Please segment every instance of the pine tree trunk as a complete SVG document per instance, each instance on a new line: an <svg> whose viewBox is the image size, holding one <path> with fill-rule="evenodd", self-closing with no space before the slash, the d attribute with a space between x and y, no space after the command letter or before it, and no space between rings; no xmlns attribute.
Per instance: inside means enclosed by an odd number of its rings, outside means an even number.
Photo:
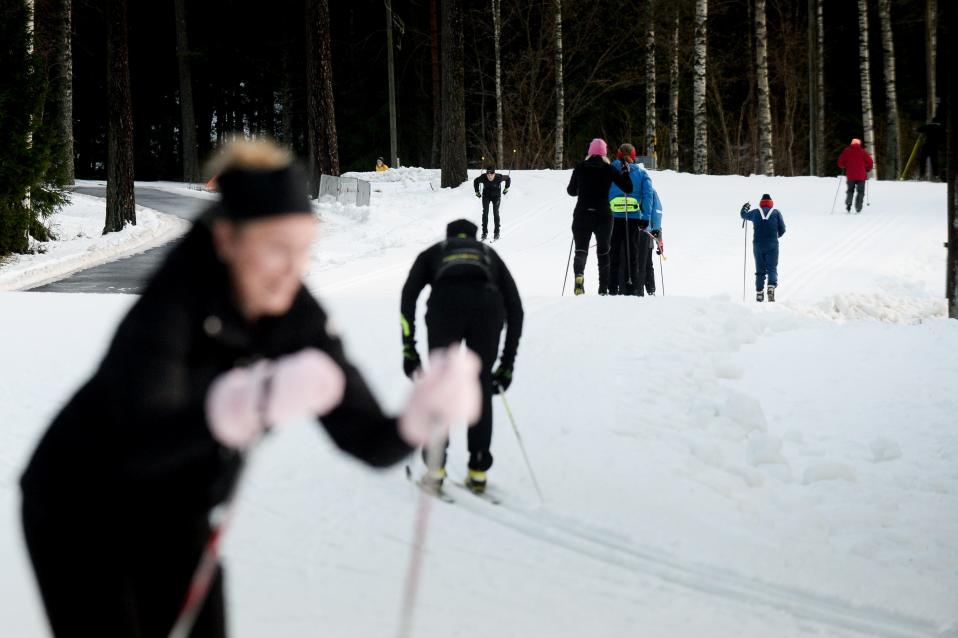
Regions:
<svg viewBox="0 0 958 638"><path fill-rule="evenodd" d="M932 121L936 115L937 105L936 101L937 57L937 13L937 0L926 0L926 75L927 81L926 104L926 117L928 122Z"/></svg>
<svg viewBox="0 0 958 638"><path fill-rule="evenodd" d="M817 95L817 114L815 131L817 152L815 174L820 176L824 175L825 167L825 92L824 69L825 64L824 53L824 33L823 10L823 0L815 0L817 48L816 87Z"/></svg>
<svg viewBox="0 0 958 638"><path fill-rule="evenodd" d="M392 0L385 0L386 13L387 57L388 90L389 110L389 131L390 139L389 166L398 167L397 115L394 64L393 19Z"/></svg>
<svg viewBox="0 0 958 638"><path fill-rule="evenodd" d="M671 169L677 172L680 168L679 157L679 112L679 13L676 7L673 27L672 40L672 49L670 71L670 105L669 114L670 118L669 137L669 156Z"/></svg>
<svg viewBox="0 0 958 638"><path fill-rule="evenodd" d="M882 36L886 102L888 123L887 130L885 172L886 177L892 179L898 176L900 167L900 142L901 136L897 98L894 45L891 17L891 0L879 0L878 5Z"/></svg>
<svg viewBox="0 0 958 638"><path fill-rule="evenodd" d="M52 133L55 143L55 156L52 171L57 182L73 183L74 179L73 137L72 122L72 67L71 0L36 0L34 15L34 38L38 57L42 61L48 84L48 90L42 117L43 127Z"/></svg>
<svg viewBox="0 0 958 638"><path fill-rule="evenodd" d="M176 28L176 47L179 77L181 122L182 130L181 136L183 171L183 178L185 182L195 183L200 181L194 106L185 4L185 0L174 0Z"/></svg>
<svg viewBox="0 0 958 638"><path fill-rule="evenodd" d="M429 6L430 16L429 22L430 26L431 61L433 114L432 143L430 157L430 166L434 167L438 165L440 160L440 148L442 136L442 80L440 59L441 47L437 4L438 0L430 0Z"/></svg>
<svg viewBox="0 0 958 638"><path fill-rule="evenodd" d="M646 41L646 111L645 154L653 158L656 158L656 130L657 126L656 109L656 82L654 18L655 14L654 1L649 0Z"/></svg>
<svg viewBox="0 0 958 638"><path fill-rule="evenodd" d="M695 33L693 72L693 113L694 135L694 150L693 171L698 174L708 174L708 139L706 94L707 86L706 82L707 60L707 0L696 0Z"/></svg>
<svg viewBox="0 0 958 638"><path fill-rule="evenodd" d="M310 192L313 197L318 196L319 183L321 174L339 175L338 141L335 120L335 104L332 85L332 65L328 0L306 0L306 78L308 143L310 162Z"/></svg>
<svg viewBox="0 0 958 638"><path fill-rule="evenodd" d="M503 135L503 114L500 49L501 21L501 0L491 0L492 4L494 35L495 65L496 118L497 126L497 163L504 168L505 161Z"/></svg>
<svg viewBox="0 0 958 638"><path fill-rule="evenodd" d="M128 223L136 224L134 181L133 128L129 69L127 21L127 0L107 0L104 16L107 23L107 102L108 119L107 140L107 178L106 217L103 233L119 231Z"/></svg>
<svg viewBox="0 0 958 638"><path fill-rule="evenodd" d="M442 142L441 165L441 186L454 188L467 181L464 83L464 56L463 39L462 0L444 0L441 4L442 82Z"/></svg>
<svg viewBox="0 0 958 638"><path fill-rule="evenodd" d="M774 163L772 125L770 105L767 53L766 0L755 0L756 73L758 108L759 150L760 170L763 174L771 176L775 173Z"/></svg>
<svg viewBox="0 0 958 638"><path fill-rule="evenodd" d="M877 156L877 150L874 143L874 128L871 101L871 89L869 51L867 0L858 0L859 16L859 45L863 134L864 146L872 155L877 172L878 163Z"/></svg>
<svg viewBox="0 0 958 638"><path fill-rule="evenodd" d="M562 0L555 0L555 45L556 49L555 56L556 92L555 153L553 165L554 170L561 170L564 165L564 103L563 55L562 36Z"/></svg>

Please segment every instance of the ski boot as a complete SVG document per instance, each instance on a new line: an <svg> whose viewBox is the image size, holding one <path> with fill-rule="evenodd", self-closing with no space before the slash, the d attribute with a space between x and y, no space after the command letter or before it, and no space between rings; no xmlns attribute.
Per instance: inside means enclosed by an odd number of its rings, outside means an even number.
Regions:
<svg viewBox="0 0 958 638"><path fill-rule="evenodd" d="M486 241L488 236L488 232L485 230L483 230L481 237L481 241Z"/></svg>
<svg viewBox="0 0 958 638"><path fill-rule="evenodd" d="M608 295L608 291L606 287L607 286L601 286L601 284L598 290L598 295L601 296L606 296Z"/></svg>
<svg viewBox="0 0 958 638"><path fill-rule="evenodd" d="M756 293L756 301L759 302L763 302L764 300L764 291L760 290L759 289Z"/></svg>
<svg viewBox="0 0 958 638"><path fill-rule="evenodd" d="M496 241L500 239L500 231L497 227L494 231L493 240L494 241Z"/></svg>
<svg viewBox="0 0 958 638"><path fill-rule="evenodd" d="M485 492L487 481L486 476L486 472L470 469L468 471L468 475L464 483L465 487L477 494L480 494Z"/></svg>
<svg viewBox="0 0 958 638"><path fill-rule="evenodd" d="M775 295L776 285L768 285L767 290L768 302L775 302Z"/></svg>
<svg viewBox="0 0 958 638"><path fill-rule="evenodd" d="M584 276L579 275L575 277L574 295L578 296L585 294L584 285Z"/></svg>
<svg viewBox="0 0 958 638"><path fill-rule="evenodd" d="M437 494L441 492L443 483L446 476L446 472L445 468L429 469L421 480L421 485L424 490L433 494Z"/></svg>

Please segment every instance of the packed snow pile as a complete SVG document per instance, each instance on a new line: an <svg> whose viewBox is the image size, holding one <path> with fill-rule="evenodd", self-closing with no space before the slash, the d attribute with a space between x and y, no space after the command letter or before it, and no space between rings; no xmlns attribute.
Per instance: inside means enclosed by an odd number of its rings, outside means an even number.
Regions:
<svg viewBox="0 0 958 638"><path fill-rule="evenodd" d="M836 179L692 176L665 171L652 174L665 206L665 256L655 260L658 294L644 298L596 297L595 252L586 266L586 297L559 296L569 251L572 199L565 194L569 171L514 171L511 192L502 199L502 239L492 245L508 265L524 298L526 319L508 402L545 499L540 504L503 404L495 399L490 491L503 501L497 506L456 491L454 504L433 503L413 634L424 638L453 636L888 637L954 636L958 626L958 436L953 425L958 408L958 323L942 319L944 188L936 184L869 183L871 204L860 216L830 211ZM420 494L400 467L374 473L343 456L319 430L302 423L274 432L255 456L235 525L225 543L231 626L237 636L395 635ZM469 182L456 189L438 189L438 172L422 171L424 181L377 184L365 213L319 202L320 233L308 283L331 312L351 355L387 409L398 411L407 397L398 319L400 288L417 253L443 237L446 223L460 216L481 224L481 208ZM0 360L17 362L0 375L0 613L11 636L44 636L44 620L19 531L17 477L51 416L95 366L132 298L124 295L0 294L0 331L25 338L0 341ZM755 304L749 242L737 210L768 191L789 225L781 244L779 303ZM453 481L465 477L465 434L453 436L448 467ZM419 346L424 354L426 292L419 304ZM909 242L894 240L903 224L908 226Z"/></svg>
<svg viewBox="0 0 958 638"><path fill-rule="evenodd" d="M405 183L418 182L434 182L438 187L441 177L441 171L438 169L428 169L417 167L399 167L380 172L375 171L351 172L344 173L342 177L351 177L365 180L374 183L387 182L401 182Z"/></svg>
<svg viewBox="0 0 958 638"><path fill-rule="evenodd" d="M27 288L60 278L78 270L97 265L160 245L184 233L190 225L184 220L140 206L136 206L137 222L116 233L102 234L105 217L105 199L73 193L69 204L51 218L49 224L57 240L46 242L35 242L38 253L12 256L0 261L0 290L11 290Z"/></svg>

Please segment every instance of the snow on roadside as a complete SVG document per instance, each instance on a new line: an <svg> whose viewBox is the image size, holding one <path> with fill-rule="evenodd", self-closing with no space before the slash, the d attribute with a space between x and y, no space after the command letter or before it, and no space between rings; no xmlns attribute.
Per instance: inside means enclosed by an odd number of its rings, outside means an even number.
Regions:
<svg viewBox="0 0 958 638"><path fill-rule="evenodd" d="M38 242L41 253L9 256L0 263L0 290L26 289L60 278L73 272L104 263L161 245L185 233L189 226L188 221L137 205L137 225L129 225L119 232L102 235L105 212L105 200L73 192L69 204L51 218L50 225L57 239L49 242Z"/></svg>

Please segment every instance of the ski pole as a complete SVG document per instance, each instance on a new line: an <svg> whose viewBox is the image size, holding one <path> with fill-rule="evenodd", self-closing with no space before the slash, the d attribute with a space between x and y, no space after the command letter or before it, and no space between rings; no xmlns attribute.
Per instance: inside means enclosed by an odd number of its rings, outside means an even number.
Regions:
<svg viewBox="0 0 958 638"><path fill-rule="evenodd" d="M838 179L838 184L836 188L836 192L833 199L833 203L830 214L834 214L834 209L837 202L837 198L840 191L841 186L842 174L839 174Z"/></svg>
<svg viewBox="0 0 958 638"><path fill-rule="evenodd" d="M744 218L742 222L743 234L743 304L746 300L746 295L747 287L746 280L747 258L747 234L746 221Z"/></svg>
<svg viewBox="0 0 958 638"><path fill-rule="evenodd" d="M660 251L659 255L660 265L660 276L662 284L662 296L664 297L666 293L665 292L664 276L663 259L663 255ZM654 281L654 274L653 276L653 283Z"/></svg>
<svg viewBox="0 0 958 638"><path fill-rule="evenodd" d="M505 392L501 392L500 396L514 432L517 438L518 443L528 469L541 504L544 504L544 499L541 490L537 481L520 435L512 412L505 396Z"/></svg>
<svg viewBox="0 0 958 638"><path fill-rule="evenodd" d="M870 207L870 201L869 190L867 186L868 182L867 175L866 178L863 188L865 193L866 205Z"/></svg>
<svg viewBox="0 0 958 638"><path fill-rule="evenodd" d="M401 611L399 638L409 638L412 634L412 622L418 593L424 553L424 549L433 497L422 489L419 498L414 526L414 537L407 574ZM430 470L439 468L445 444L445 438L440 427L435 427L426 448L426 465Z"/></svg>
<svg viewBox="0 0 958 638"><path fill-rule="evenodd" d="M237 500L248 473L249 457L257 447L263 435L259 435L248 447L237 477L224 502L212 511L210 517L215 520L183 600L175 622L169 634L169 638L188 638L207 598L218 567L219 549L223 538L232 520Z"/></svg>
<svg viewBox="0 0 958 638"><path fill-rule="evenodd" d="M633 266L630 255L630 246L631 238L629 234L628 223L628 219L629 209L628 200L626 200L625 235L626 255L627 286L634 287L632 279L632 272ZM618 283L618 271L615 273L616 283Z"/></svg>
<svg viewBox="0 0 958 638"><path fill-rule="evenodd" d="M571 261L572 254L574 243L574 237L570 243L569 256L567 262L567 270L566 268L562 289L562 296L564 296L564 292L566 287L568 274Z"/></svg>

